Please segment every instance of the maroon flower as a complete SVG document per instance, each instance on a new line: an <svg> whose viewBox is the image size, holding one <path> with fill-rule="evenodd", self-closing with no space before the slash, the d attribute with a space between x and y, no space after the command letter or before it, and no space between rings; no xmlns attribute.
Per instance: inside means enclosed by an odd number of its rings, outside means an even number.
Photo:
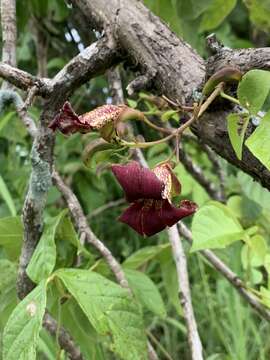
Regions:
<svg viewBox="0 0 270 360"><path fill-rule="evenodd" d="M179 181L173 173L169 164L163 164L151 170L142 167L134 161L126 165L113 165L111 169L125 192L126 198L131 204L118 219L127 224L140 234L148 236L154 235L168 226L172 226L184 217L193 214L197 208L196 204L187 200L180 201L180 207L176 207L171 204L171 197L180 194L181 188Z"/></svg>

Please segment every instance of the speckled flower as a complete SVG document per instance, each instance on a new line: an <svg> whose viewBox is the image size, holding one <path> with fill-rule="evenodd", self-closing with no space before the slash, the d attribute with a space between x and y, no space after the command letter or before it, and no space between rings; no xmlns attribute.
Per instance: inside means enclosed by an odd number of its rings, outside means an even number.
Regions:
<svg viewBox="0 0 270 360"><path fill-rule="evenodd" d="M123 105L118 106L112 105L104 105L97 108L91 111L86 113L79 116L74 112L69 102L65 102L62 108L59 113L50 124L49 127L54 131L58 129L61 132L66 135L70 135L77 132L84 133L92 131L99 131L101 136L106 140L110 142L115 134L116 125L121 116L128 108L127 106Z"/></svg>
<svg viewBox="0 0 270 360"><path fill-rule="evenodd" d="M125 105L102 105L93 110L81 115L77 115L73 110L69 102L67 100L61 109L54 119L49 125L49 128L54 131L58 129L61 132L66 135L70 135L77 132L84 133L82 134L92 131L98 131L103 139L109 142L114 142L114 141L119 133L123 132L122 127L122 122L129 120L142 118L143 114L139 110L132 109Z"/></svg>
<svg viewBox="0 0 270 360"><path fill-rule="evenodd" d="M179 207L175 207L171 202L172 197L180 194L181 186L178 180L174 174L169 164L163 164L151 170L141 167L140 164L134 161L126 165L113 165L111 169L125 192L126 198L131 204L118 219L130 226L141 235L151 236L176 223L183 217L193 214L197 210L197 205L191 201L185 200L181 201Z"/></svg>

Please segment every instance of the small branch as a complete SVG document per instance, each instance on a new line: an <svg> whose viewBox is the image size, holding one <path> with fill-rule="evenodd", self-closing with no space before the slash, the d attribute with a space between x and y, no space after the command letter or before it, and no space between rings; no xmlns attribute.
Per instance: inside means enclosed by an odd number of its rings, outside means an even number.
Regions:
<svg viewBox="0 0 270 360"><path fill-rule="evenodd" d="M87 219L91 219L99 215L103 212L108 210L109 209L116 207L125 203L127 201L124 199L119 199L115 201L111 201L106 204L103 205L92 211L87 217Z"/></svg>
<svg viewBox="0 0 270 360"><path fill-rule="evenodd" d="M112 98L112 103L117 105L122 104L124 104L124 96L119 68L115 67L117 68L110 69L107 71L107 75L108 83L110 94Z"/></svg>
<svg viewBox="0 0 270 360"><path fill-rule="evenodd" d="M62 327L60 327L59 336L58 335L58 340L60 347L66 351L69 357L69 359L74 360L83 360L83 356L80 351L80 350L76 345L67 330ZM54 337L57 335L58 325L55 319L47 312L46 312L43 319L43 327Z"/></svg>
<svg viewBox="0 0 270 360"><path fill-rule="evenodd" d="M223 170L217 155L210 147L202 142L199 143L201 147L206 153L210 161L212 162L214 170L215 171L220 183L220 191L219 198L220 196L220 201L225 202L226 198L225 189L225 175L224 170Z"/></svg>
<svg viewBox="0 0 270 360"><path fill-rule="evenodd" d="M178 230L176 224L174 226L168 229L168 233L174 259L176 266L178 280L179 294L180 302L183 308L183 312L187 328L188 338L189 345L191 353L191 360L203 360L202 350L202 346L197 327L192 305L191 297L186 258Z"/></svg>
<svg viewBox="0 0 270 360"><path fill-rule="evenodd" d="M225 264L210 250L203 250L199 252L213 265L215 269L225 277L239 293L255 310L260 316L270 322L270 311L266 307L262 305L256 297L246 289L246 286L242 280ZM178 222L178 226L180 234L192 244L192 233L182 222Z"/></svg>
<svg viewBox="0 0 270 360"><path fill-rule="evenodd" d="M39 93L43 95L47 95L48 91L48 84L49 80L44 79L40 79L24 71L17 68L1 62L0 65L0 77L1 77L17 87L23 90L27 90L35 85L37 85L39 89Z"/></svg>

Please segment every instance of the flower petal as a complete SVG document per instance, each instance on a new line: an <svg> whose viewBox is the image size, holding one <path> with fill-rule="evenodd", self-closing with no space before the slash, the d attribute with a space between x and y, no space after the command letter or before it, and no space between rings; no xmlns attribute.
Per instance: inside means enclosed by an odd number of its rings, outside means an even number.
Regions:
<svg viewBox="0 0 270 360"><path fill-rule="evenodd" d="M195 203L188 200L184 200L180 202L180 207L176 207L172 205L166 200L165 200L162 205L161 214L162 221L169 227L173 225L179 221L181 219L187 216L191 215L197 210L197 206Z"/></svg>
<svg viewBox="0 0 270 360"><path fill-rule="evenodd" d="M91 131L91 129L90 125L81 121L78 116L73 110L69 102L65 102L62 108L59 113L49 125L49 128L53 130L54 131L58 129L61 132L66 135L70 135L76 132L81 132L83 133Z"/></svg>
<svg viewBox="0 0 270 360"><path fill-rule="evenodd" d="M137 232L141 235L143 235L142 226L142 221L141 221L143 202L141 201L137 201L128 207L119 218L121 222L125 223L131 227Z"/></svg>
<svg viewBox="0 0 270 360"><path fill-rule="evenodd" d="M102 105L91 111L80 116L80 120L83 122L90 124L93 129L95 130L99 130L105 126L109 123L114 122L118 119L120 115L127 107L124 105L117 106L115 105Z"/></svg>
<svg viewBox="0 0 270 360"><path fill-rule="evenodd" d="M158 179L164 183L164 189L162 193L162 197L163 199L167 199L170 201L172 197L179 195L180 195L181 191L181 185L178 179L174 173L169 163L163 163L163 164L156 166L153 170L153 171L158 178Z"/></svg>
<svg viewBox="0 0 270 360"><path fill-rule="evenodd" d="M132 202L141 199L155 199L157 200L162 199L161 194L163 190L164 185L151 170L141 167L138 162L134 161L126 165L112 165L112 170L117 179L125 192L126 197L127 201Z"/></svg>
<svg viewBox="0 0 270 360"><path fill-rule="evenodd" d="M144 204L144 206L142 209L142 216L141 220L142 224L142 228L143 234L147 236L151 236L161 231L166 228L166 224L161 217L161 207L164 200L153 200L151 206Z"/></svg>

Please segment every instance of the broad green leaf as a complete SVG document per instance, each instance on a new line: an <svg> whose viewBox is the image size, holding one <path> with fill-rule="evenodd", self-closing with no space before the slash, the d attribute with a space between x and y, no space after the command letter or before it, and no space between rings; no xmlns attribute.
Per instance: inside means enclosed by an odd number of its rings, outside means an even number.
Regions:
<svg viewBox="0 0 270 360"><path fill-rule="evenodd" d="M264 265L264 260L267 253L267 244L264 238L260 235L254 235L248 242L248 243L243 246L241 254L241 258L244 269L248 269L248 266L256 267Z"/></svg>
<svg viewBox="0 0 270 360"><path fill-rule="evenodd" d="M102 344L100 341L100 336L92 326L82 310L79 306L75 299L70 299L69 301L62 305L61 315L62 323L65 329L69 331L73 338L76 343L79 344L82 353L85 359L102 360L107 360L103 352Z"/></svg>
<svg viewBox="0 0 270 360"><path fill-rule="evenodd" d="M11 195L1 175L0 176L0 195L6 203L9 209L12 216L16 216L16 209Z"/></svg>
<svg viewBox="0 0 270 360"><path fill-rule="evenodd" d="M154 246L148 246L140 249L134 253L123 262L125 263L122 264L124 268L132 269L136 269L154 258L161 252L165 249L171 246L168 242L167 244L158 245Z"/></svg>
<svg viewBox="0 0 270 360"><path fill-rule="evenodd" d="M261 300L263 304L267 306L269 309L270 307L270 290L265 288L262 286L261 285L260 290Z"/></svg>
<svg viewBox="0 0 270 360"><path fill-rule="evenodd" d="M204 249L219 248L223 248L232 243L243 238L245 232L236 218L230 211L228 207L217 202L211 201L196 212L193 218L192 225L193 245L192 243L191 251L195 251Z"/></svg>
<svg viewBox="0 0 270 360"><path fill-rule="evenodd" d="M268 210L270 210L270 192L266 189L261 186L261 185L248 175L243 172L238 172L237 179L241 187L241 189L248 198L254 201L260 206Z"/></svg>
<svg viewBox="0 0 270 360"><path fill-rule="evenodd" d="M176 2L179 16L182 18L189 19L194 19L201 15L204 11L207 11L208 7L211 6L212 0L200 0L202 1L194 0L181 0Z"/></svg>
<svg viewBox="0 0 270 360"><path fill-rule="evenodd" d="M254 220L255 220L261 215L262 211L262 207L252 200L243 194L243 196L235 195L231 196L227 201L227 205L234 214L238 219L241 219L241 222L246 224L247 226L253 224L254 224Z"/></svg>
<svg viewBox="0 0 270 360"><path fill-rule="evenodd" d="M2 130L8 122L12 119L15 114L15 112L13 111L9 112L4 116L1 116L0 123L0 134Z"/></svg>
<svg viewBox="0 0 270 360"><path fill-rule="evenodd" d="M8 257L12 260L16 259L18 257L20 249L23 236L23 230L21 220L19 216L17 217L11 217L1 218L0 221L0 245L4 247L7 253Z"/></svg>
<svg viewBox="0 0 270 360"><path fill-rule="evenodd" d="M269 0L244 0L244 2L248 8L250 13L250 18L253 23L260 29L266 32L270 32L270 20L269 16L270 10L270 4Z"/></svg>
<svg viewBox="0 0 270 360"><path fill-rule="evenodd" d="M67 270L60 270L55 273L63 282L66 287L76 300L86 315L93 326L99 334L111 334L113 342L111 349L122 359L129 360L140 360L147 359L147 353L146 338L141 311L139 306L131 297L126 289L96 273L90 271L77 269L69 269Z"/></svg>
<svg viewBox="0 0 270 360"><path fill-rule="evenodd" d="M166 311L165 306L159 291L157 287L151 279L145 274L139 271L129 269L125 269L125 274L130 285L136 297L147 309L151 311L155 314L161 317L166 317Z"/></svg>
<svg viewBox="0 0 270 360"><path fill-rule="evenodd" d="M26 270L27 274L35 283L39 283L41 280L45 279L50 275L54 268L56 260L56 253L55 236L56 230L61 220L66 214L67 210L63 210L59 215L55 217L48 220L44 227L43 233L36 248L32 257L28 265Z"/></svg>
<svg viewBox="0 0 270 360"><path fill-rule="evenodd" d="M227 124L228 132L231 143L232 146L235 152L238 159L241 160L242 158L242 150L245 134L249 121L249 119L245 116L240 115L242 114L237 114L236 113L228 115L227 120Z"/></svg>
<svg viewBox="0 0 270 360"><path fill-rule="evenodd" d="M245 144L253 154L256 158L258 158L263 165L269 170L270 170L270 112L268 112L263 118L260 123L259 125L247 140ZM269 84L270 86L270 82L269 80Z"/></svg>
<svg viewBox="0 0 270 360"><path fill-rule="evenodd" d="M264 103L270 90L270 72L263 70L251 70L245 74L240 82L238 86L237 92L238 98L242 106L248 109L252 114L257 115L258 111L262 109Z"/></svg>
<svg viewBox="0 0 270 360"><path fill-rule="evenodd" d="M226 17L228 16L235 6L237 2L237 0L211 0L211 4L203 14L200 26L200 32L213 29L219 26Z"/></svg>
<svg viewBox="0 0 270 360"><path fill-rule="evenodd" d="M0 317L0 332L1 332L7 321L11 313L15 307L17 303L16 285L17 269L16 264L6 259L0 259ZM1 354L0 357L1 359Z"/></svg>
<svg viewBox="0 0 270 360"><path fill-rule="evenodd" d="M16 306L9 319L4 330L3 339L3 359L8 360L36 360L36 348L38 340L46 305L46 284L44 280Z"/></svg>

